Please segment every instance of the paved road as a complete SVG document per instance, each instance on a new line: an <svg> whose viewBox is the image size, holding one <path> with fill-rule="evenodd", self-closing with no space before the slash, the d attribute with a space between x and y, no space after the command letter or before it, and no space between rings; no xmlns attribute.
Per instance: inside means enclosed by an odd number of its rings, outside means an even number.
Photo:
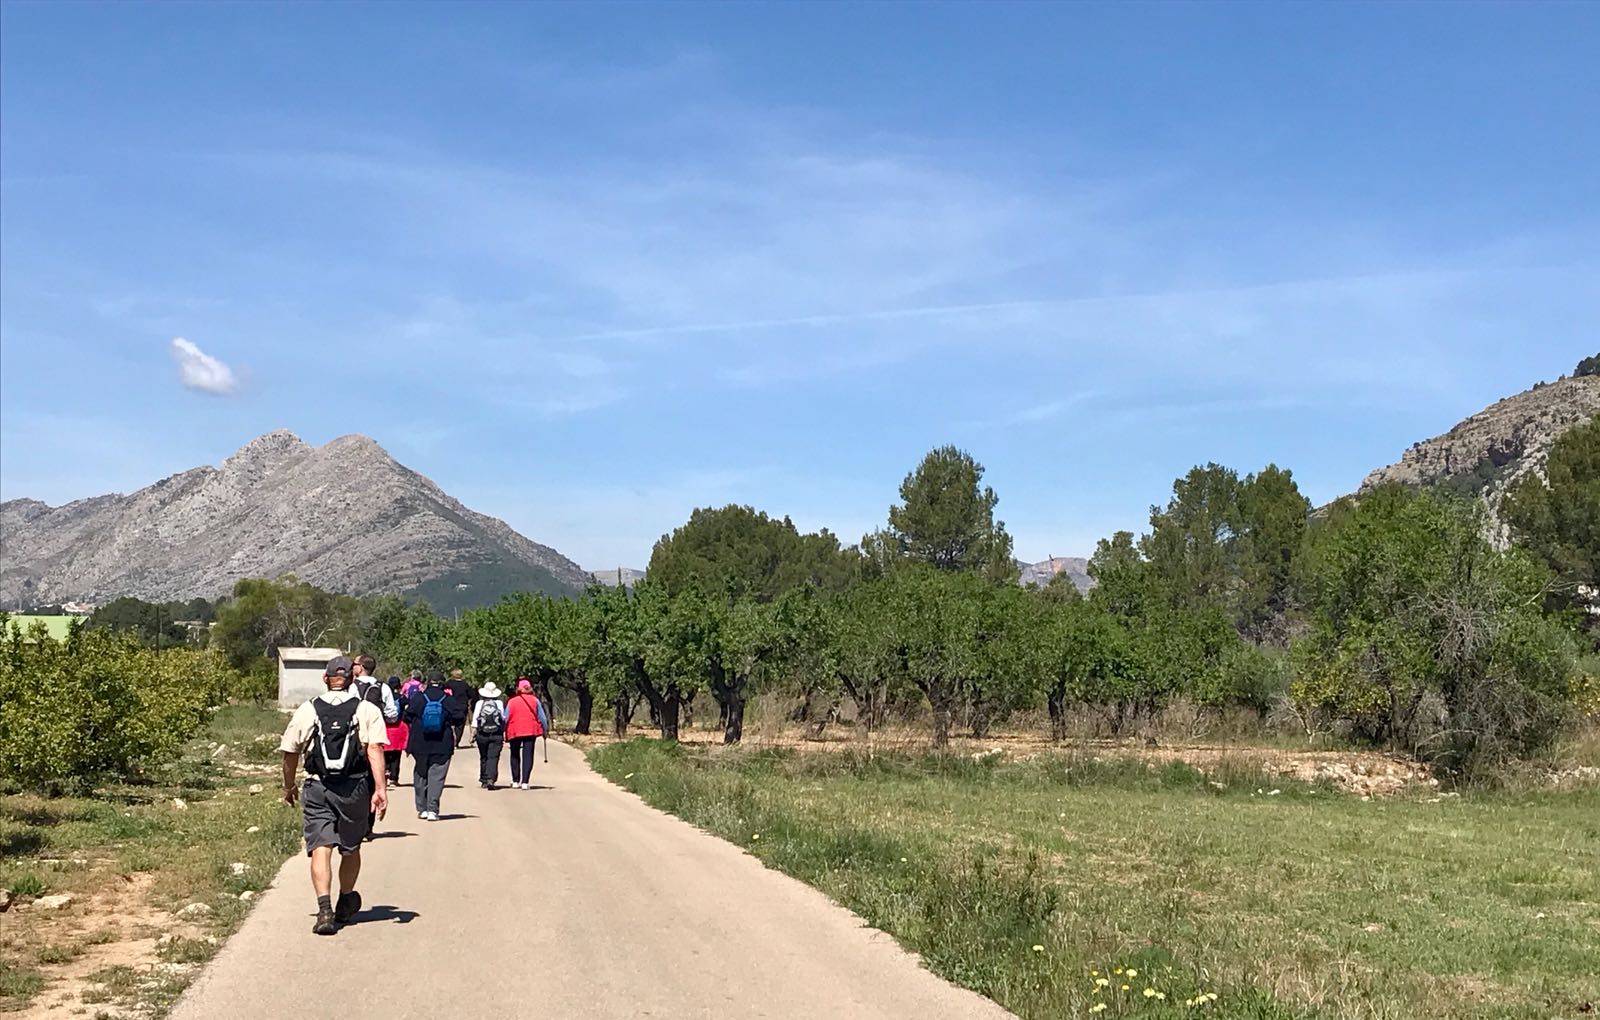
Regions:
<svg viewBox="0 0 1600 1020"><path fill-rule="evenodd" d="M441 1017L674 1018L1002 1018L1010 1015L988 1000L939 980L889 938L803 884L763 867L755 858L651 807L592 773L578 751L556 743L534 778L545 790L484 792L476 787L476 751L457 754L449 787L437 824L416 820L409 786L397 790L396 809L379 829L394 834L371 842L360 886L366 906L357 923L326 939L309 933L315 906L302 856L288 862L245 923L176 1007L173 1020L278 1020L282 1017L398 1020Z"/></svg>

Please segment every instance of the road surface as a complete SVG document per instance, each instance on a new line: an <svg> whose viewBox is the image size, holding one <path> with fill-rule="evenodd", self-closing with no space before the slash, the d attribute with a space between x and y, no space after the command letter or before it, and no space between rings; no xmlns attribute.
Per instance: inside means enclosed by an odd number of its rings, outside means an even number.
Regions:
<svg viewBox="0 0 1600 1020"><path fill-rule="evenodd" d="M992 1002L935 977L886 936L806 885L766 868L745 852L654 809L590 771L580 751L556 743L535 770L535 791L477 789L475 750L458 751L441 808L445 819L431 824L415 819L409 785L395 790L394 809L364 853L363 913L335 937L318 937L309 932L315 909L303 855L288 861L247 920L177 1005L172 1020L279 1020L284 1017L394 1020L449 1017L669 1018L1002 1018L1011 1016Z"/></svg>

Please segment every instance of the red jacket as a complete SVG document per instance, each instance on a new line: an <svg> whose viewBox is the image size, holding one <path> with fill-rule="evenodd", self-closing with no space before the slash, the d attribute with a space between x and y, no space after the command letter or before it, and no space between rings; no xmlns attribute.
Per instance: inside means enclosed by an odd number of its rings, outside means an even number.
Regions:
<svg viewBox="0 0 1600 1020"><path fill-rule="evenodd" d="M509 740L527 737L537 737L545 734L538 718L538 698L532 694L516 694L509 698L507 705L508 714L505 730L505 738Z"/></svg>

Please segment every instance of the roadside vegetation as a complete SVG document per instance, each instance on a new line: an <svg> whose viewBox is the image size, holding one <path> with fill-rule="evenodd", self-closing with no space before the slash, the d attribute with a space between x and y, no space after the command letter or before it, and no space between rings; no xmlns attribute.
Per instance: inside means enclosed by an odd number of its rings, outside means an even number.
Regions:
<svg viewBox="0 0 1600 1020"><path fill-rule="evenodd" d="M137 1007L148 1015L164 1010L247 914L251 897L271 883L282 863L299 848L297 815L279 802L268 759L283 721L274 709L232 704L217 711L165 764L118 779L100 775L92 795L48 795L18 786L8 773L0 782L0 889L11 899L0 928L0 1012L17 1009L36 999L66 1002L65 1014L93 1015L97 1009Z"/></svg>
<svg viewBox="0 0 1600 1020"><path fill-rule="evenodd" d="M1438 491L1384 488L1313 511L1290 472L1271 465L1247 475L1217 464L1198 465L1175 483L1142 536L1123 531L1100 542L1088 568L1096 586L1082 594L1063 576L1043 589L1019 587L1009 539L979 463L955 447L935 449L904 479L886 526L848 548L826 531L810 534L745 506L701 510L656 545L647 579L630 589L596 587L582 600L513 597L448 623L421 607L390 607L366 643L390 663L461 666L476 677L532 676L545 696L575 702L575 733L605 725L617 737L646 722L670 741L714 712L726 743L740 742L753 698L780 698L814 738L846 721L859 733L919 720L936 749L962 730L980 739L993 729L1036 717L1054 741L1067 738L1074 717L1095 720L1095 737L1160 739L1174 714L1192 720L1195 733L1227 727L1243 739L1368 747L1412 756L1453 781L1492 782L1520 767L1550 765L1565 742L1600 711L1600 636L1594 507L1600 504L1600 421L1573 429L1555 444L1547 475L1522 481L1505 507L1511 546L1497 545L1482 501Z"/></svg>
<svg viewBox="0 0 1600 1020"><path fill-rule="evenodd" d="M597 748L590 760L600 772L658 806L748 850L766 864L814 885L923 956L933 971L991 997L1024 1018L1079 1016L1286 1018L1342 1017L1478 1019L1581 1015L1600 999L1600 790L1428 792L1367 801L1326 786L1292 782L1240 768L1211 771L1058 752L1016 762L996 756L836 753L693 748L637 739Z"/></svg>

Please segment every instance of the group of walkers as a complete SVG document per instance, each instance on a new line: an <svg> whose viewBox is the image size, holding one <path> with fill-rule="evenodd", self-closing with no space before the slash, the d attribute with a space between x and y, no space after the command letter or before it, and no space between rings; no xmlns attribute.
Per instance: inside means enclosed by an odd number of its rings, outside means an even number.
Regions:
<svg viewBox="0 0 1600 1020"><path fill-rule="evenodd" d="M387 813L389 787L399 784L402 758L408 752L413 760L412 786L418 819L438 822L442 795L452 758L469 729L479 752L479 785L486 790L498 789L501 750L509 746L512 789L531 790L535 741L549 732L549 713L527 677L518 678L508 698L493 681L475 690L457 669L447 678L443 672L414 670L404 683L397 675L384 682L375 677L376 661L370 656L340 656L328 661L323 677L327 691L297 708L282 738L284 801L302 806L305 842L318 909L312 932L331 936L361 910L361 898L355 887L361 868L361 845L372 838L375 826ZM339 849L339 896L333 899L332 853ZM302 756L307 774L302 787L296 780Z"/></svg>

